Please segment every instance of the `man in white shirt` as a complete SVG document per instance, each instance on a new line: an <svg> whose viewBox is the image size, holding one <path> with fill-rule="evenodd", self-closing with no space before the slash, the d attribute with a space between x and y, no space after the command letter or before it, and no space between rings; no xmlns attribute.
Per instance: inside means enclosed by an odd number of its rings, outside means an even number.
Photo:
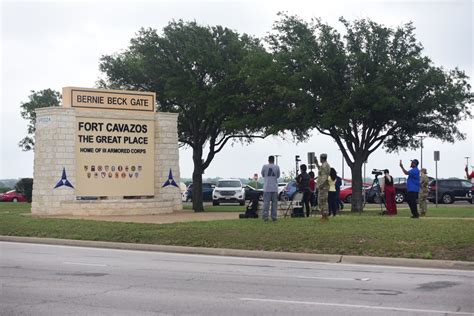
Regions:
<svg viewBox="0 0 474 316"><path fill-rule="evenodd" d="M263 209L263 221L268 222L270 201L272 205L271 210L271 217L274 222L277 220L278 189L278 179L280 176L280 171L279 166L274 164L274 156L269 156L268 163L262 167L261 174L264 179L263 194L263 202L264 200Z"/></svg>

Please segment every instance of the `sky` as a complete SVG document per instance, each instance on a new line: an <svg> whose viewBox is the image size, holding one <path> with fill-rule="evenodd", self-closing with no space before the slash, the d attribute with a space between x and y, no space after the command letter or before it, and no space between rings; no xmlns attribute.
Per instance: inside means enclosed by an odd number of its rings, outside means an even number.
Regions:
<svg viewBox="0 0 474 316"><path fill-rule="evenodd" d="M416 29L416 36L425 48L424 54L432 59L435 65L451 69L457 66L473 78L473 2L469 0L453 1L219 1L0 1L0 32L1 36L0 63L0 179L32 177L34 152L23 152L17 144L26 134L27 121L20 117L20 104L27 101L31 92L49 88L59 91L66 86L93 88L97 80L102 76L98 66L100 57L123 51L141 27L150 27L160 31L171 20L195 21L204 25L222 25L242 33L263 37L270 31L279 11L283 11L308 19L318 17L338 29L343 30L338 18L342 16L349 20L365 18L393 27L412 21ZM351 170L343 162L341 154L332 138L315 133L304 142L296 143L290 135L283 137L271 137L248 144L234 143L218 153L203 177L223 177L250 178L259 171L269 155L279 155L278 162L282 171L287 173L295 168L295 155L300 155L305 163L308 152L327 153L329 163L348 179ZM463 177L467 157L471 157L469 164L474 166L474 129L473 120L460 122L459 127L466 136L466 140L451 144L428 138L424 140L423 165L431 176L435 176L434 151L440 151L440 160L438 164L438 177ZM421 149L389 154L380 149L369 157L366 167L368 177L373 168L390 169L393 176L402 176L398 165L400 158L407 167L410 160L416 158L420 161ZM180 148L180 172L182 178L191 178L193 169L191 149Z"/></svg>

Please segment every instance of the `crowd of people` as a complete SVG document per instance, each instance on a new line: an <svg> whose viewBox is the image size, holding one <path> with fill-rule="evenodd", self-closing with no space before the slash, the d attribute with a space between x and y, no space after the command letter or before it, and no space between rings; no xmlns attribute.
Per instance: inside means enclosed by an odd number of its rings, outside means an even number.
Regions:
<svg viewBox="0 0 474 316"><path fill-rule="evenodd" d="M308 218L311 214L312 210L317 205L320 212L322 221L327 221L331 215L334 216L343 208L343 204L339 199L339 192L342 184L342 180L337 174L336 170L330 166L327 160L327 154L324 153L320 155L320 159L315 161L318 172L317 179L313 171L307 172L307 167L304 163L300 167L300 172L296 179L298 189L302 194L302 202L303 212ZM428 182L427 168L418 168L419 162L416 158L410 161L410 169L406 170L401 160L399 164L401 171L407 176L407 200L411 213L411 218L417 219L421 216L426 216L427 212ZM274 156L270 156L267 164L263 166L261 174L264 179L263 194L263 221L269 221L269 208L271 202L271 220L277 221L278 187L278 179L280 176L280 169L274 162ZM395 197L396 193L394 185L394 180L387 168L383 172L384 175L380 184L380 193L386 209L382 214L393 216L397 214L397 207ZM467 165L465 169L467 179L470 179L474 184L474 170L469 174ZM317 190L317 204L316 203L316 188ZM420 213L418 211L419 205Z"/></svg>

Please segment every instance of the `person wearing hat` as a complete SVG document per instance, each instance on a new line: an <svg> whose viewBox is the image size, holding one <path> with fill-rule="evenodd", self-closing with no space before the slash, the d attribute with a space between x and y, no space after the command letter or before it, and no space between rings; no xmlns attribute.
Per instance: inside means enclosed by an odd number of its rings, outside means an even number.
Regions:
<svg viewBox="0 0 474 316"><path fill-rule="evenodd" d="M427 169L425 168L421 168L420 177L420 186L419 199L420 215L422 216L426 216L427 210L427 206L428 186L429 180L427 174Z"/></svg>
<svg viewBox="0 0 474 316"><path fill-rule="evenodd" d="M317 188L318 186L318 205L320 209L322 216L321 221L327 221L328 219L329 206L328 205L329 183L328 179L330 174L330 170L331 168L327 161L327 154L324 153L320 155L320 160L321 166L316 159L316 165L318 169Z"/></svg>
<svg viewBox="0 0 474 316"><path fill-rule="evenodd" d="M400 167L405 175L408 175L407 184L407 201L410 208L412 214L411 218L419 218L419 214L417 208L417 202L418 196L420 189L420 172L418 168L419 163L417 159L413 159L411 161L410 168L412 168L408 171L404 168L401 159L400 162Z"/></svg>

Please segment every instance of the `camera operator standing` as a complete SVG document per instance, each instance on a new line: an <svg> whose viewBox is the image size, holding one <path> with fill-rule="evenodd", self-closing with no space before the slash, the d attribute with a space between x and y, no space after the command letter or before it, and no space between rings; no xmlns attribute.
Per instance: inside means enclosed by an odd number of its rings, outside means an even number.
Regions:
<svg viewBox="0 0 474 316"><path fill-rule="evenodd" d="M303 205L303 211L304 213L304 208L306 208L306 217L309 217L311 212L310 205L309 205L311 193L310 188L310 177L308 173L307 172L307 167L304 163L300 167L301 173L297 176L296 181L298 185L298 190L303 193L302 203Z"/></svg>
<svg viewBox="0 0 474 316"><path fill-rule="evenodd" d="M418 195L420 188L420 172L418 168L419 163L417 159L411 160L410 168L412 168L408 171L404 168L401 159L400 162L400 167L405 175L408 175L407 184L407 201L410 208L412 214L411 218L415 219L419 218L419 214L417 208L417 203Z"/></svg>

